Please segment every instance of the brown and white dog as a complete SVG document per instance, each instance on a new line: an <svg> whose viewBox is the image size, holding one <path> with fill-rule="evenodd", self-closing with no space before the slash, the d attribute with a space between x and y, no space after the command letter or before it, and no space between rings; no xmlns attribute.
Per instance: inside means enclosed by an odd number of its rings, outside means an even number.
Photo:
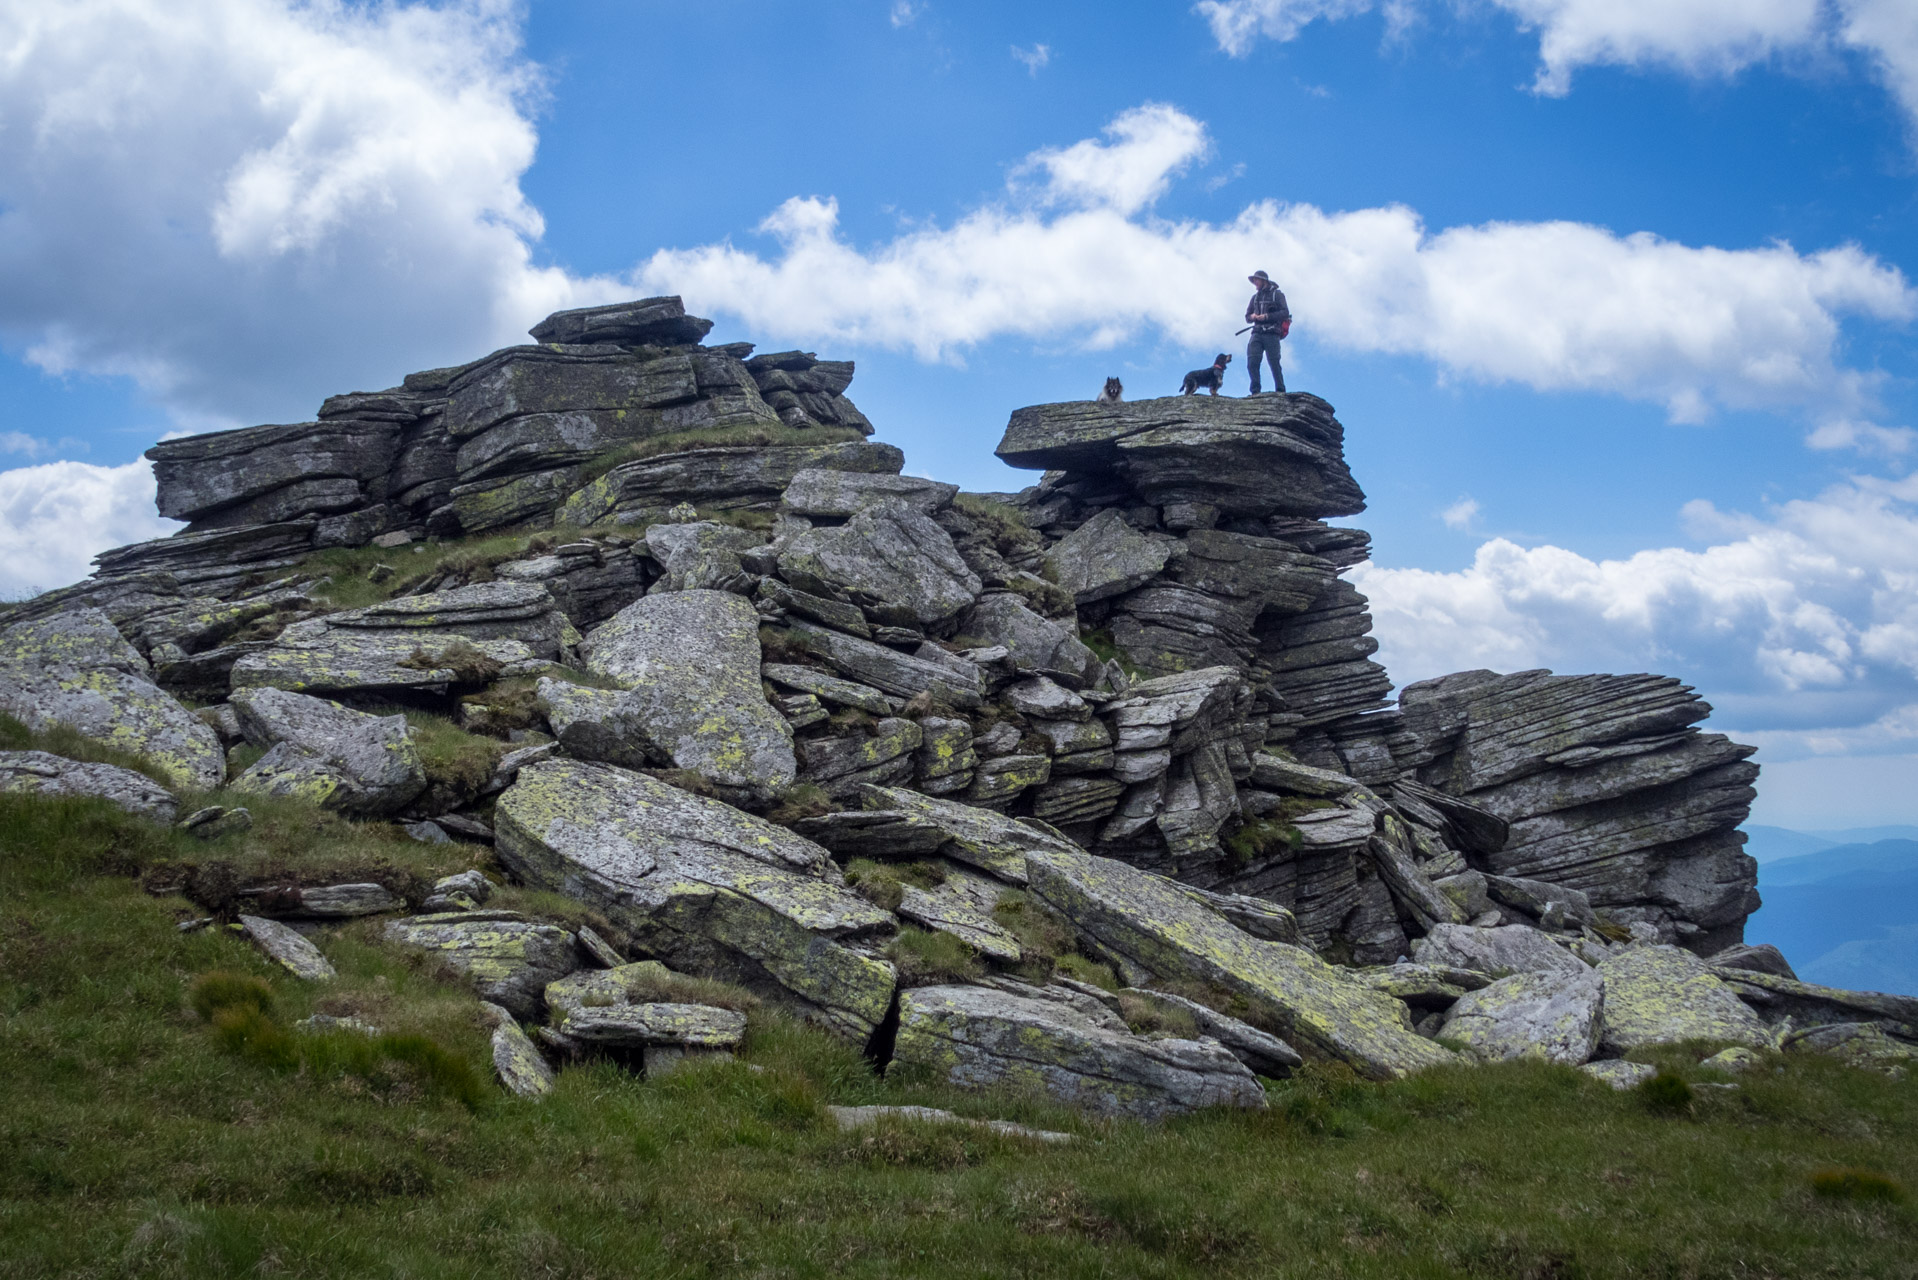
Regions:
<svg viewBox="0 0 1918 1280"><path fill-rule="evenodd" d="M1121 380L1116 377L1107 377L1103 389L1096 399L1097 403L1118 403L1123 401L1123 388Z"/></svg>
<svg viewBox="0 0 1918 1280"><path fill-rule="evenodd" d="M1185 375L1182 386L1182 394L1191 395L1201 388L1208 388L1213 396L1218 395L1222 385L1225 368L1232 358L1228 353L1218 353L1215 358L1215 362L1210 368L1192 371Z"/></svg>

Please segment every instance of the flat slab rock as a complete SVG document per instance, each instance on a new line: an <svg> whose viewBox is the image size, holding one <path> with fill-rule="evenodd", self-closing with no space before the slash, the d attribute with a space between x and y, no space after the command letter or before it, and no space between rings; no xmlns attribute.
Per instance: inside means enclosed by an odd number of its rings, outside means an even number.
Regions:
<svg viewBox="0 0 1918 1280"><path fill-rule="evenodd" d="M857 1039L867 1038L889 1012L895 977L892 966L866 953L898 928L895 918L844 887L843 874L821 846L742 811L614 766L555 759L527 765L496 804L496 847L503 862L527 884L564 893L602 911L631 936L636 946L676 967L740 983Z"/></svg>
<svg viewBox="0 0 1918 1280"><path fill-rule="evenodd" d="M482 1002L482 1010L492 1023L491 1052L495 1072L503 1087L516 1096L527 1098L540 1098L551 1092L556 1083L556 1074L510 1012L495 1003Z"/></svg>
<svg viewBox="0 0 1918 1280"><path fill-rule="evenodd" d="M983 588L980 580L959 554L949 534L926 514L898 503L863 507L843 526L806 530L784 541L778 559L781 577L804 593L855 600L880 623L911 627L940 623L970 606Z"/></svg>
<svg viewBox="0 0 1918 1280"><path fill-rule="evenodd" d="M128 812L170 825L177 818L178 802L169 791L141 773L116 765L77 762L43 751L0 751L0 792L28 792L51 796L90 796L105 799Z"/></svg>
<svg viewBox="0 0 1918 1280"><path fill-rule="evenodd" d="M561 1034L582 1044L616 1048L642 1048L661 1044L706 1049L735 1049L744 1041L746 1016L736 1011L695 1004L658 1002L602 1006L582 1005L566 1013L558 1028Z"/></svg>
<svg viewBox="0 0 1918 1280"><path fill-rule="evenodd" d="M1113 860L1080 853L1034 852L1026 854L1031 892L1109 955L1120 959L1127 978L1187 979L1216 984L1251 1001L1288 1030L1287 1042L1348 1063L1369 1078L1386 1079L1456 1060L1450 1052L1414 1033L1404 1003L1373 990L1304 949L1254 937L1200 903L1176 883Z"/></svg>
<svg viewBox="0 0 1918 1280"><path fill-rule="evenodd" d="M1054 1099L1098 1113L1151 1120L1216 1106L1264 1108L1265 1092L1248 1069L1216 1042L1143 1038L1132 1035L1114 1014L1100 1019L1064 1002L971 985L915 988L902 993L894 1061L931 1068L955 1085L972 1088L1040 1089Z"/></svg>

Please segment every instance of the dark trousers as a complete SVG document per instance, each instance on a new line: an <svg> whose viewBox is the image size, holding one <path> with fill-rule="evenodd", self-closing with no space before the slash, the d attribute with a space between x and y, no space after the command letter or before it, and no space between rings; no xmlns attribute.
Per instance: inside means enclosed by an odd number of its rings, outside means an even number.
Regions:
<svg viewBox="0 0 1918 1280"><path fill-rule="evenodd" d="M1275 391L1283 394L1286 390L1281 364L1281 339L1277 331L1261 332L1254 330L1248 342L1246 354L1251 394L1258 394L1261 389L1261 371L1260 364L1262 355L1269 360Z"/></svg>

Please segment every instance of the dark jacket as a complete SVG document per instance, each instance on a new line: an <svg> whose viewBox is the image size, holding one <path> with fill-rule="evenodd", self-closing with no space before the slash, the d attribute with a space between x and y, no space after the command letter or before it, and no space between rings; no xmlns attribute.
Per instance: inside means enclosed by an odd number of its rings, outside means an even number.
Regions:
<svg viewBox="0 0 1918 1280"><path fill-rule="evenodd" d="M1284 294L1276 285L1269 282L1257 289L1246 309L1245 319L1251 322L1254 315L1262 312L1268 315L1268 320L1253 323L1256 332L1278 332L1284 321L1289 321L1291 317Z"/></svg>

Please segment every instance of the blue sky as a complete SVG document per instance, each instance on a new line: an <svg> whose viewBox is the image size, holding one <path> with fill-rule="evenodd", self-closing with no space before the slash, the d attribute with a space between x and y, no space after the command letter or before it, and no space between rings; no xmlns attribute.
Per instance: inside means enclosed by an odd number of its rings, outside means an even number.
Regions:
<svg viewBox="0 0 1918 1280"><path fill-rule="evenodd" d="M1384 658L1402 681L1468 666L1665 670L1695 682L1720 708L1716 724L1764 748L1763 820L1814 827L1918 820L1918 342L1918 18L1905 0L1482 0L1226 0L1208 4L609 2L362 5L251 0L92 0L57 10L0 0L0 42L27 52L0 71L0 464L0 590L71 581L96 549L161 532L138 453L165 432L308 418L325 393L377 386L505 344L549 310L671 288L734 337L858 360L852 395L917 470L986 490L1028 482L989 456L1012 407L1091 394L1115 372L1134 397L1165 392L1232 339L1251 268L1279 276L1297 313L1288 380L1339 407L1377 552L1359 580L1375 603Z"/></svg>

